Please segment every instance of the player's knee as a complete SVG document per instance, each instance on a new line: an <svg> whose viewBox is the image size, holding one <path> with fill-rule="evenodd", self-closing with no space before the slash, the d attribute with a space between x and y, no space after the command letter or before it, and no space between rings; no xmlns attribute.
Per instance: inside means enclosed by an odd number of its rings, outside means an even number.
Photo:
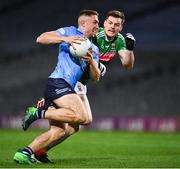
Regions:
<svg viewBox="0 0 180 169"><path fill-rule="evenodd" d="M87 125L92 123L92 119L89 119L87 120L82 124Z"/></svg>
<svg viewBox="0 0 180 169"><path fill-rule="evenodd" d="M77 124L83 124L86 120L85 116L81 115L77 113L76 115L75 113L74 123Z"/></svg>
<svg viewBox="0 0 180 169"><path fill-rule="evenodd" d="M91 123L92 123L93 120L92 117L88 117L87 119L86 117L85 123L84 121L83 125L87 125Z"/></svg>

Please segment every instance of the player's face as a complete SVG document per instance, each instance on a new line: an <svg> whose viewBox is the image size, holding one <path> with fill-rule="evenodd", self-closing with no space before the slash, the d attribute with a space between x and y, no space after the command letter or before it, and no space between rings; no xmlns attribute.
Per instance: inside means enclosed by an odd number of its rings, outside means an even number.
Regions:
<svg viewBox="0 0 180 169"><path fill-rule="evenodd" d="M86 31L86 35L89 37L93 36L98 32L99 24L98 16L94 15L93 15L89 17L88 16L85 22Z"/></svg>
<svg viewBox="0 0 180 169"><path fill-rule="evenodd" d="M105 35L106 33L107 37L112 38L116 36L122 29L123 27L122 20L121 18L117 18L112 16L110 16L107 18L108 19L104 21L104 27Z"/></svg>

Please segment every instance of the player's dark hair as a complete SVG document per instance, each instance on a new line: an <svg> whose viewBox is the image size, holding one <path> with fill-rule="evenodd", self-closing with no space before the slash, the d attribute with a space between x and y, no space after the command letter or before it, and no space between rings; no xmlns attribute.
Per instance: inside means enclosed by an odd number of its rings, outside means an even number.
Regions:
<svg viewBox="0 0 180 169"><path fill-rule="evenodd" d="M86 9L82 10L81 10L79 14L79 17L84 15L85 16L97 15L98 16L99 15L97 11L93 10L89 10Z"/></svg>
<svg viewBox="0 0 180 169"><path fill-rule="evenodd" d="M117 18L121 18L122 19L122 23L126 22L125 21L125 16L123 12L121 11L116 10L112 10L108 12L105 19L107 20L109 17L110 16Z"/></svg>

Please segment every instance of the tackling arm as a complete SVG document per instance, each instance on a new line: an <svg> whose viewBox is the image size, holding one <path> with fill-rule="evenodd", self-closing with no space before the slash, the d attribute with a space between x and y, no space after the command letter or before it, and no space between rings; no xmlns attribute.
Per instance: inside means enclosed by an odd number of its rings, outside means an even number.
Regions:
<svg viewBox="0 0 180 169"><path fill-rule="evenodd" d="M133 52L136 39L135 41L135 39L131 33L127 33L125 38L126 46L126 50L122 50L118 51L119 56L123 66L128 69L132 69L134 64L134 52Z"/></svg>
<svg viewBox="0 0 180 169"><path fill-rule="evenodd" d="M134 65L134 55L133 51L123 50L119 51L118 53L123 66L128 69L132 69Z"/></svg>

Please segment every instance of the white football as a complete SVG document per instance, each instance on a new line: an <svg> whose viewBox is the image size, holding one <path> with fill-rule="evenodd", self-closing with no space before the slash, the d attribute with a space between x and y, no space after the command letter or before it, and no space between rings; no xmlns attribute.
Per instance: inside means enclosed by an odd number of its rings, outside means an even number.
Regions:
<svg viewBox="0 0 180 169"><path fill-rule="evenodd" d="M86 55L88 51L91 46L91 43L89 39L87 39L83 41L76 41L80 44L75 43L73 44L75 48L75 50L71 45L69 48L70 52L73 56L80 57L81 57Z"/></svg>

